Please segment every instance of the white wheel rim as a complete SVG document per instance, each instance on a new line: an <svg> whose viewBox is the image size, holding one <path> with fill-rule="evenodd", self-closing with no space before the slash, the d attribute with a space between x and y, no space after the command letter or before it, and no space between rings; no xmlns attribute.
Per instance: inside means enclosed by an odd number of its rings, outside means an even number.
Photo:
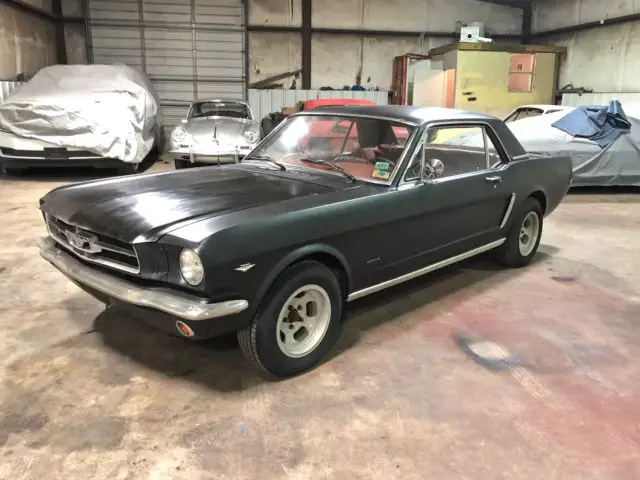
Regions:
<svg viewBox="0 0 640 480"><path fill-rule="evenodd" d="M526 216L521 225L519 236L519 250L521 255L525 257L529 256L533 251L536 245L539 234L540 226L540 222L538 214L532 210Z"/></svg>
<svg viewBox="0 0 640 480"><path fill-rule="evenodd" d="M303 357L314 351L322 341L328 329L331 318L331 302L328 294L325 289L317 285L306 285L296 290L285 302L280 312L277 323L276 334L277 342L280 349L286 356L293 358Z"/></svg>

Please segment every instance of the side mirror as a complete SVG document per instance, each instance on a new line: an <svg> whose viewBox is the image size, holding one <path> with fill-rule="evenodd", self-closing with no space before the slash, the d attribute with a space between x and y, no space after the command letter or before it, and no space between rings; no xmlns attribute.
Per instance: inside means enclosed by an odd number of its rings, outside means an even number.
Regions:
<svg viewBox="0 0 640 480"><path fill-rule="evenodd" d="M188 120L183 118L180 122L182 123L180 124L184 124L188 123Z"/></svg>
<svg viewBox="0 0 640 480"><path fill-rule="evenodd" d="M423 180L429 180L439 178L443 175L444 171L444 165L442 161L438 159L432 159L428 161L425 161L423 170L422 175Z"/></svg>

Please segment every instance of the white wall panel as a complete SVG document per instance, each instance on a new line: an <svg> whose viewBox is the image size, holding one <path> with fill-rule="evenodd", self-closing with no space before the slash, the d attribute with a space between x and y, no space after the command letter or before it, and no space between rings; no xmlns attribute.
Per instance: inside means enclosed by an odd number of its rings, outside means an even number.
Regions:
<svg viewBox="0 0 640 480"><path fill-rule="evenodd" d="M551 30L563 27L575 25L628 15L640 12L640 3L636 0L533 0L532 30L535 32Z"/></svg>
<svg viewBox="0 0 640 480"><path fill-rule="evenodd" d="M340 28L358 28L382 30L421 31L453 32L456 27L456 22L484 22L488 33L509 34L520 34L522 19L522 10L474 0L323 0L313 2L313 27Z"/></svg>
<svg viewBox="0 0 640 480"><path fill-rule="evenodd" d="M388 91L347 91L339 90L333 91L311 90L260 89L250 89L248 93L250 105L256 118L260 120L265 116L271 113L280 111L284 107L294 107L297 102L325 98L342 98L368 100L372 101L379 105L384 105L388 104Z"/></svg>
<svg viewBox="0 0 640 480"><path fill-rule="evenodd" d="M543 37L536 42L549 43L567 47L567 55L561 59L559 84L562 86L571 83L575 86L589 88L597 92L640 92L638 80L640 73L640 22L630 22L625 24L597 27L573 33ZM610 0L606 2L599 0L566 0L561 2L553 0L533 0L533 26L535 31L546 31L640 12L640 1L634 6L633 0Z"/></svg>
<svg viewBox="0 0 640 480"><path fill-rule="evenodd" d="M454 32L460 23L484 22L487 34L517 35L521 34L522 10L475 0L313 0L312 25L316 28L332 28L419 32ZM424 35L390 37L386 36L363 37L358 35L342 35L314 33L312 37L312 89L327 86L338 88L355 83L356 74L361 70L363 83L368 87L390 88L393 57L407 53L425 54L431 48L455 41L455 37L431 37ZM250 60L249 71L250 83L283 73L301 68L301 37L299 33L280 33L250 32ZM264 26L299 26L301 22L301 0L250 0L249 19L251 25ZM278 82L291 86L291 77Z"/></svg>
<svg viewBox="0 0 640 480"><path fill-rule="evenodd" d="M40 68L56 63L55 28L51 23L35 17L4 4L0 2L0 80L14 80L18 74L23 73L28 76L33 76Z"/></svg>

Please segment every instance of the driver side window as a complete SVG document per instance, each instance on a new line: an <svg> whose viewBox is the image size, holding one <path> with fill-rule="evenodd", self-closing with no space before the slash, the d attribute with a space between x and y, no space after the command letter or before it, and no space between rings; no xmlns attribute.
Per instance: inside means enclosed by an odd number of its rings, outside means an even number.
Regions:
<svg viewBox="0 0 640 480"><path fill-rule="evenodd" d="M405 181L414 181L420 178L420 169L421 155L424 154L425 165L438 160L445 166L438 178L447 178L490 169L500 163L500 157L489 135L485 135L485 128L480 125L462 125L458 126L449 125L429 128L425 136L422 148L417 149L405 174Z"/></svg>

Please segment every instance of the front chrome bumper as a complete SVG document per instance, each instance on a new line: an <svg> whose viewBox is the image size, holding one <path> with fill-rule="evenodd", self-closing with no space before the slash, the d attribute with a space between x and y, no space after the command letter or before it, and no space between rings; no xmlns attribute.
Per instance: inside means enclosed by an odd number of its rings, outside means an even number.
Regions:
<svg viewBox="0 0 640 480"><path fill-rule="evenodd" d="M191 321L209 320L239 313L247 309L249 304L246 300L233 300L217 303L206 303L199 299L194 298L190 299L184 296L142 287L85 265L66 252L57 247L54 241L49 237L45 237L40 240L40 253L42 257L71 279L121 301L139 306L155 309Z"/></svg>

